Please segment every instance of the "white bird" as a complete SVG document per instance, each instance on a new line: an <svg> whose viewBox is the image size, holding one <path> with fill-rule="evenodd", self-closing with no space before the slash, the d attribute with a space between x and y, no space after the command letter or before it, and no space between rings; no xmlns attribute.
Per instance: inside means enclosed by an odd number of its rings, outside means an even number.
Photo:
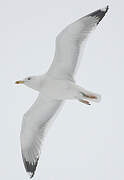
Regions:
<svg viewBox="0 0 124 180"><path fill-rule="evenodd" d="M76 21L68 26L60 33L58 35L56 39L56 49L54 58L53 62L48 71L48 72L43 75L37 76L32 76L20 81L16 81L16 85L22 83L31 88L35 90L39 91L39 95L35 103L31 107L24 115L22 124L21 135L20 134L22 156L24 164L26 170L30 175L31 179L34 175L40 155L40 149L44 134L50 120L55 114L61 105L64 100L69 99L76 99L85 104L90 105L89 101L93 101L98 102L100 101L100 95L90 92L79 86L75 83L74 79L74 75L76 67L78 63L78 59L81 46L85 44L85 41L90 33L99 23L105 15L108 10L108 6L104 7L106 8L100 9L85 16Z"/></svg>

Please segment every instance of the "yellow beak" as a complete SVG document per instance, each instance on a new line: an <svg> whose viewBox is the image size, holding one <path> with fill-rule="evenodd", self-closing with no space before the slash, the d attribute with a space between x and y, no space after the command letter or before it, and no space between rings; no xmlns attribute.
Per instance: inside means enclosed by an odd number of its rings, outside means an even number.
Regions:
<svg viewBox="0 0 124 180"><path fill-rule="evenodd" d="M17 81L14 83L19 84L24 84L24 81Z"/></svg>

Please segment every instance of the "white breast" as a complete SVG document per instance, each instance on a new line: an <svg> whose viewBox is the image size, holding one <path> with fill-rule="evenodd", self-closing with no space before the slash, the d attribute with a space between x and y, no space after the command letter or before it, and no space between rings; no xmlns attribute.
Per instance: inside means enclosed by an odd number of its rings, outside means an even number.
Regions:
<svg viewBox="0 0 124 180"><path fill-rule="evenodd" d="M47 79L47 80L42 87L40 91L42 95L48 98L58 100L73 99L74 97L75 95L76 97L77 91L75 87L75 84L72 82L68 80L58 80L50 78L51 79Z"/></svg>

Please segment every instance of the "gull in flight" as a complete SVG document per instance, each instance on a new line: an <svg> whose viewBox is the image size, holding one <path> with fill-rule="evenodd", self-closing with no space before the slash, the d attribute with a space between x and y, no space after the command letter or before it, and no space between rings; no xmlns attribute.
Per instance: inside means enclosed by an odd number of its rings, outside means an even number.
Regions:
<svg viewBox="0 0 124 180"><path fill-rule="evenodd" d="M26 170L29 174L31 179L33 177L37 166L40 155L41 146L45 132L49 123L50 119L52 119L62 104L63 101L67 99L75 99L85 104L90 105L90 101L99 102L100 100L100 95L91 92L86 90L80 86L75 83L74 79L74 75L78 62L80 50L85 43L89 34L99 23L105 15L108 10L108 5L105 8L97 10L79 19L73 23L69 25L60 33L58 35L56 39L56 49L54 58L52 63L47 73L37 76L31 76L19 81L16 81L16 84L23 84L39 92L39 96L37 98L35 102L25 114L24 113L22 124L21 133L20 135L22 156L24 164Z"/></svg>

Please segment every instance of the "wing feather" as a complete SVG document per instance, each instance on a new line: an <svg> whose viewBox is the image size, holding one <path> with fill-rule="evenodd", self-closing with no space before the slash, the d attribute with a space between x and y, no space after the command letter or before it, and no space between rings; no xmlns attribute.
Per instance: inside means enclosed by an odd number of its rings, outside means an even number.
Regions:
<svg viewBox="0 0 124 180"><path fill-rule="evenodd" d="M73 76L78 63L78 59L81 47L85 45L85 42L87 38L90 33L102 19L105 15L108 10L108 5L106 8L102 9L100 9L94 12L89 14L86 16L81 18L75 22L68 26L57 36L56 41L56 49L54 59L50 68L48 72L49 75L57 78L64 79L73 79Z"/></svg>
<svg viewBox="0 0 124 180"><path fill-rule="evenodd" d="M24 116L23 119L20 137L21 141L21 145L22 157L26 171L29 173L31 179L33 177L37 166L40 155L41 143L42 143L44 134L48 123L51 118L53 118L53 117L59 108L62 102L62 101L49 100L49 101L39 95L39 96L36 101Z"/></svg>

